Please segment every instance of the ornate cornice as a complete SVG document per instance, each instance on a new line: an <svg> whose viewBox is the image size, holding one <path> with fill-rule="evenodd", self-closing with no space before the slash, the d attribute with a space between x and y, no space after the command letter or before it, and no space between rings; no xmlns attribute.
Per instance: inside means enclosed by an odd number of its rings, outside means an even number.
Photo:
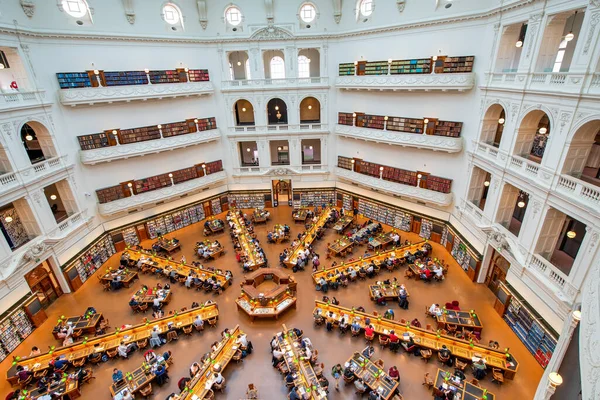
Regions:
<svg viewBox="0 0 600 400"><path fill-rule="evenodd" d="M462 138L417 134L404 132L388 131L350 126L342 125L336 125L335 132L338 135L351 138L397 145L405 147L412 147L452 153L460 152L462 149Z"/></svg>
<svg viewBox="0 0 600 400"><path fill-rule="evenodd" d="M463 91L470 90L475 84L475 73L454 73L452 74L417 74L395 75L365 76L346 76L336 77L335 86L341 89L376 91L396 91L400 90L411 91L416 91L420 90L429 91L439 90L440 91Z"/></svg>
<svg viewBox="0 0 600 400"><path fill-rule="evenodd" d="M100 214L107 216L139 208L163 201L202 189L216 182L226 179L226 175L224 171L220 171L203 177L194 179L160 189L128 197L107 203L101 204L97 204Z"/></svg>
<svg viewBox="0 0 600 400"><path fill-rule="evenodd" d="M221 139L221 132L217 129L204 131L183 135L129 144L82 151L80 153L81 162L84 164L94 164L107 162L166 151L170 151L176 149L196 145Z"/></svg>

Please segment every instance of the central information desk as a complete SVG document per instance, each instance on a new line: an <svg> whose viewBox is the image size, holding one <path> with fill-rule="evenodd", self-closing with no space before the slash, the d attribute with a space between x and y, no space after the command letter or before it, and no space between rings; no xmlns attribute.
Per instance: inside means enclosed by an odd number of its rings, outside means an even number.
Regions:
<svg viewBox="0 0 600 400"><path fill-rule="evenodd" d="M212 393L213 378L213 374L217 372L223 372L237 351L241 351L236 341L238 335L243 333L240 329L238 324L234 329L230 330L230 334L222 339L215 350L210 353L209 357L202 365L198 372L188 384L181 394L181 400L192 400L205 399L208 395Z"/></svg>
<svg viewBox="0 0 600 400"><path fill-rule="evenodd" d="M461 400L478 400L482 399L484 395L487 396L487 400L496 400L495 395L489 392L485 389L471 383L465 380L456 380L454 375L441 369L438 369L434 385L438 388L442 386L443 390L449 387L456 393L461 393Z"/></svg>
<svg viewBox="0 0 600 400"><path fill-rule="evenodd" d="M376 392L379 396L378 399L388 400L393 396L395 391L399 385L398 381L394 380L386 373L372 362L361 354L357 352L355 352L346 363L355 376L363 381L371 390Z"/></svg>
<svg viewBox="0 0 600 400"><path fill-rule="evenodd" d="M109 350L115 350L122 341L127 344L150 338L153 328L157 327L160 332L164 333L168 331L168 324L171 323L177 328L182 328L192 325L196 317L199 316L205 321L213 318L218 318L219 312L218 307L216 303L211 303L174 315L151 321L147 323L139 324L123 330L91 338L85 343L82 342L59 348L40 355L25 359L20 360L7 371L7 379L11 384L17 382L16 369L17 366L26 367L29 371L34 372L42 371L49 368L49 362L58 357L65 359L70 362L81 359L95 353L103 353Z"/></svg>
<svg viewBox="0 0 600 400"><path fill-rule="evenodd" d="M263 257L259 255L255 245L251 240L252 238L239 214L237 209L232 209L229 211L230 221L235 224L234 232L238 235L238 239L244 255L246 256L249 262L248 268L253 271L265 265L265 261Z"/></svg>
<svg viewBox="0 0 600 400"><path fill-rule="evenodd" d="M292 252L288 257L284 264L287 268L292 268L296 265L298 257L299 252L304 250L306 246L310 245L315 240L318 230L326 224L331 213L331 207L327 207L323 209L316 223L312 225L306 234L303 240L294 248Z"/></svg>
<svg viewBox="0 0 600 400"><path fill-rule="evenodd" d="M425 240L411 245L394 248L383 252L379 252L374 255L367 257L362 257L354 261L346 263L343 262L336 266L322 269L312 274L313 280L316 285L322 277L329 281L330 281L338 275L342 273L348 273L352 268L358 273L361 267L365 267L372 262L379 265L386 259L391 257L393 252L396 259L403 259L406 252L410 252L411 254L418 250L421 250L426 243Z"/></svg>
<svg viewBox="0 0 600 400"><path fill-rule="evenodd" d="M390 320L344 307L332 305L316 300L316 307L312 315L320 314L325 317L331 311L335 320L339 321L341 317L345 317L346 321L350 322L356 319L363 329L366 317L370 319L375 331L381 335L387 335L392 329L403 340L403 333L408 333L412 338L414 343L420 347L437 351L444 345L450 350L453 356L469 362L483 358L487 366L501 369L506 379L513 379L518 369L518 363L514 357L508 362L504 352L479 344L471 344L467 341L444 335L439 335L435 332L401 324L397 321Z"/></svg>
<svg viewBox="0 0 600 400"><path fill-rule="evenodd" d="M173 270L181 277L187 277L191 272L203 280L210 278L217 280L223 289L227 288L231 283L231 278L228 278L223 271L219 270L213 271L183 264L177 262L153 255L145 251L133 250L127 250L130 256L130 260L133 260L137 263L141 257L144 257L143 263L151 268L153 272L158 269L169 272Z"/></svg>
<svg viewBox="0 0 600 400"><path fill-rule="evenodd" d="M297 283L292 275L286 273L282 270L270 268L262 268L246 276L244 280L241 284L241 295L235 300L239 310L243 311L249 315L253 321L256 318L273 318L277 319L279 315L289 308L296 307L296 299L295 294L297 287ZM273 288L265 290L262 282L269 281L274 283Z"/></svg>
<svg viewBox="0 0 600 400"><path fill-rule="evenodd" d="M284 360L288 369L294 375L294 383L302 399L305 394L309 395L308 399L317 400L327 399L327 393L321 386L314 370L308 359L300 354L300 345L299 340L293 330L289 330L284 323L283 328L283 334L277 335L277 341L280 349L284 354Z"/></svg>

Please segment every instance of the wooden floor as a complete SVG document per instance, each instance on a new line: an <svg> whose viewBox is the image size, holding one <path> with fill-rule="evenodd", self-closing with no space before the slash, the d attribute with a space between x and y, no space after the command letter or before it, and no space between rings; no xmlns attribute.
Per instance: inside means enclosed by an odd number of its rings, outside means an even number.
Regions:
<svg viewBox="0 0 600 400"><path fill-rule="evenodd" d="M178 392L177 383L180 378L189 375L189 366L206 352L224 328L239 324L253 342L255 351L240 364L231 364L226 370L227 388L224 394L216 394L219 399L243 399L248 384L253 383L258 386L262 399L285 399L287 393L281 376L272 368L269 343L273 335L280 330L281 324L302 329L319 351L319 361L326 363L326 376L330 381L330 399L350 399L355 397L353 386L347 387L340 381L340 392L334 391L334 382L329 372L332 365L344 362L355 351L360 351L366 346L362 337L341 336L336 332L329 333L322 327L314 328L312 316L315 298L321 298L321 293L315 291L310 269L295 274L298 285L297 310L291 309L278 320L258 320L251 323L246 315L238 312L234 301L239 294L242 271L236 260L229 234L225 232L214 236L226 247L226 255L208 264L234 272L234 285L218 296L186 289L178 285L174 287L172 300L166 309L179 309L196 301L215 300L219 305L220 317L217 330L207 330L165 345L162 350L172 350L175 362L169 369L170 382L162 387L155 387L155 399L165 399L171 392ZM395 304L389 304L395 311L396 319L403 318L410 320L417 317L423 324L432 322L424 317L424 307L434 302L442 304L457 299L463 309L475 309L484 323L482 343L494 338L502 348L509 347L511 353L521 362L515 381L506 381L502 386L492 383L489 377L481 384L500 399L532 399L543 370L511 330L493 309L493 293L484 285L473 284L441 245L433 243L435 257L450 261L451 268L445 282L428 284L412 280L405 282L411 295L409 310L402 310ZM156 280L153 276L141 275L141 279L131 289L124 288L117 292L104 292L96 277L92 277L76 293L62 296L47 311L49 319L15 350L14 355L28 355L33 344L45 350L49 345L59 345L50 332L60 315L70 316L84 312L88 306L93 306L108 318L113 329L123 324L141 322L142 315L132 313L128 305L129 297L143 284L152 285ZM374 358L383 358L386 369L393 365L399 367L401 378L400 391L406 400L430 399L430 393L421 384L425 371L434 375L439 363L433 359L427 364L420 359L402 352L394 354L377 346ZM109 388L113 368L120 368L124 373L138 367L142 361L142 352L135 352L126 360L112 360L93 369L97 379L82 388L83 399L110 399ZM266 244L267 229L277 222L290 224L293 237L305 228L293 224L290 207L281 206L271 211L271 220L256 227L258 237L267 255L271 267L278 267L278 255L288 244ZM364 306L367 311L383 310L368 299L369 280L352 284L347 288L328 292L346 306ZM202 237L203 224L199 223L170 234L181 241L182 250L173 255L178 259L184 254L189 262L196 259L193 253L194 243ZM329 228L324 239L315 245L316 251L321 255L322 265L329 266L331 260L325 260L327 242L334 240L337 235ZM11 356L0 365L0 371L3 377L11 363ZM118 266L120 255L114 255L104 267ZM402 240L421 241L416 234L403 233ZM10 389L3 379L0 393L6 394ZM403 283L403 269L393 274ZM385 271L377 279L393 277L392 273ZM142 245L148 249L152 242L147 240ZM355 255L364 252L364 247L355 250ZM472 379L469 371L466 378Z"/></svg>

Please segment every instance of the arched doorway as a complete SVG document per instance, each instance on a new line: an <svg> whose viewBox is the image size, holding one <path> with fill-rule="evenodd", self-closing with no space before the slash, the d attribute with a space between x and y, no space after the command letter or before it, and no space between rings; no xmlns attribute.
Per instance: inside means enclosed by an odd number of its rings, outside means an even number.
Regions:
<svg viewBox="0 0 600 400"><path fill-rule="evenodd" d="M490 266L487 277L485 282L489 289L496 295L498 288L500 284L506 281L506 276L510 267L510 263L499 253L494 249L490 262Z"/></svg>
<svg viewBox="0 0 600 400"><path fill-rule="evenodd" d="M320 123L320 102L316 98L312 97L306 97L301 101L300 106L300 123Z"/></svg>
<svg viewBox="0 0 600 400"><path fill-rule="evenodd" d="M48 259L37 266L31 271L25 275L25 279L32 292L37 294L43 307L46 308L63 294L62 290L54 273L48 261Z"/></svg>
<svg viewBox="0 0 600 400"><path fill-rule="evenodd" d="M516 142L514 149L514 154L541 164L551 130L550 121L548 115L544 112L540 110L534 110L527 114L523 119L518 129Z"/></svg>
<svg viewBox="0 0 600 400"><path fill-rule="evenodd" d="M506 114L504 108L499 104L494 104L489 107L484 116L482 125L482 129L480 137L480 141L495 147L499 147L503 131L506 121Z"/></svg>
<svg viewBox="0 0 600 400"><path fill-rule="evenodd" d="M278 98L274 98L269 101L267 105L267 111L268 123L269 125L282 124L288 124L288 116L287 107L286 103L282 100Z"/></svg>
<svg viewBox="0 0 600 400"><path fill-rule="evenodd" d="M22 126L20 133L22 142L28 157L33 165L56 156L55 149L48 129L40 123L32 121L29 121Z"/></svg>
<svg viewBox="0 0 600 400"><path fill-rule="evenodd" d="M273 196L274 202L273 204L275 208L280 204L284 204L286 203L291 206L292 204L292 189L291 180L273 180L272 183Z"/></svg>
<svg viewBox="0 0 600 400"><path fill-rule="evenodd" d="M237 126L255 126L254 109L252 104L248 101L244 99L240 99L235 103L234 108L234 115Z"/></svg>
<svg viewBox="0 0 600 400"><path fill-rule="evenodd" d="M600 119L588 122L581 126L574 134L569 146L562 168L562 173L578 178L582 180L600 187Z"/></svg>

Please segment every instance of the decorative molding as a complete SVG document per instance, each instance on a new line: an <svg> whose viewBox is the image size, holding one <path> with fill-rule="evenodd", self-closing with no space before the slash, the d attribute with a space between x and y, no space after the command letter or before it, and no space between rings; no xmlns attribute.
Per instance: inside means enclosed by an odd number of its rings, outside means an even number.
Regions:
<svg viewBox="0 0 600 400"><path fill-rule="evenodd" d="M134 0L122 0L126 18L127 20L130 24L134 24L135 22L135 17Z"/></svg>
<svg viewBox="0 0 600 400"><path fill-rule="evenodd" d="M35 4L33 0L20 0L20 4L22 8L24 13L28 18L32 18L34 14L35 10Z"/></svg>
<svg viewBox="0 0 600 400"><path fill-rule="evenodd" d="M590 0L590 5L594 7L600 7L600 0Z"/></svg>
<svg viewBox="0 0 600 400"><path fill-rule="evenodd" d="M196 145L218 140L222 137L218 129L211 130L198 132L177 136L160 139L121 145L81 151L80 156L82 164L94 164L113 161L163 152L185 147Z"/></svg>
<svg viewBox="0 0 600 400"><path fill-rule="evenodd" d="M583 50L583 55L587 55L591 46L593 39L596 38L596 27L600 19L600 11L592 13L590 20L588 35L585 42ZM593 4L596 6L600 6L600 4ZM595 0L599 3L600 3L600 0Z"/></svg>
<svg viewBox="0 0 600 400"><path fill-rule="evenodd" d="M204 30L206 30L208 22L207 1L205 0L197 0L197 5L199 17L199 21L201 26Z"/></svg>
<svg viewBox="0 0 600 400"><path fill-rule="evenodd" d="M264 0L267 22L271 26L274 22L274 0Z"/></svg>
<svg viewBox="0 0 600 400"><path fill-rule="evenodd" d="M227 136L230 137L255 137L258 135L268 135L270 140L273 140L273 136L283 135L288 136L294 135L321 134L329 134L328 124L317 123L312 124L275 125L253 126L229 126Z"/></svg>
<svg viewBox="0 0 600 400"><path fill-rule="evenodd" d="M98 204L99 213L105 216L111 215L147 206L153 205L158 202L167 201L172 198L197 191L222 180L225 180L227 176L224 170L216 173L208 175L156 190L139 194L103 204Z"/></svg>
<svg viewBox="0 0 600 400"><path fill-rule="evenodd" d="M269 90L277 90L289 88L292 89L308 89L312 90L322 88L324 89L329 88L329 77L298 78L273 79L261 79L239 80L226 80L221 82L221 92L240 91Z"/></svg>
<svg viewBox="0 0 600 400"><path fill-rule="evenodd" d="M272 176L297 175L299 176L304 175L310 175L329 174L330 172L326 165L314 165L295 166L285 166L263 167L256 166L254 167L246 167L234 168L233 175L237 177L252 176L263 176L267 177Z"/></svg>
<svg viewBox="0 0 600 400"><path fill-rule="evenodd" d="M342 0L333 0L333 14L335 23L338 24L340 23L342 15Z"/></svg>
<svg viewBox="0 0 600 400"><path fill-rule="evenodd" d="M450 206L453 200L453 193L447 194L417 187L388 181L336 167L335 172L338 177L375 189L401 196L409 197L416 200L441 206Z"/></svg>
<svg viewBox="0 0 600 400"><path fill-rule="evenodd" d="M190 82L186 83L160 84L133 85L129 86L65 89L58 90L59 99L63 105L77 106L78 105L91 105L104 103L127 102L139 100L145 101L152 99L158 99L209 95L215 93L211 82Z"/></svg>
<svg viewBox="0 0 600 400"><path fill-rule="evenodd" d="M458 138L410 133L365 128L342 125L336 125L335 129L335 133L340 136L356 139L398 145L404 147L411 147L431 150L452 153L456 153L461 151L463 146L463 142L462 138Z"/></svg>
<svg viewBox="0 0 600 400"><path fill-rule="evenodd" d="M581 310L583 317L581 323L579 336L580 350L580 360L582 391L583 399L596 399L600 398L600 355L597 351L600 334L600 262L597 261L590 266L584 285L582 296Z"/></svg>
<svg viewBox="0 0 600 400"><path fill-rule="evenodd" d="M285 29L272 25L259 29L250 36L250 40L257 41L285 40L294 39L294 35L289 31Z"/></svg>
<svg viewBox="0 0 600 400"><path fill-rule="evenodd" d="M418 74L369 76L348 76L336 77L335 86L341 89L354 90L381 91L396 91L400 90L413 91L466 91L472 89L475 84L475 73L457 73L453 74Z"/></svg>
<svg viewBox="0 0 600 400"><path fill-rule="evenodd" d="M398 10L401 14L404 11L406 3L406 0L396 0L397 8L398 6Z"/></svg>
<svg viewBox="0 0 600 400"><path fill-rule="evenodd" d="M51 105L53 101L47 100L45 90L38 90L36 91L24 91L14 92L0 93L0 112L5 111L13 111L31 109L44 106Z"/></svg>

